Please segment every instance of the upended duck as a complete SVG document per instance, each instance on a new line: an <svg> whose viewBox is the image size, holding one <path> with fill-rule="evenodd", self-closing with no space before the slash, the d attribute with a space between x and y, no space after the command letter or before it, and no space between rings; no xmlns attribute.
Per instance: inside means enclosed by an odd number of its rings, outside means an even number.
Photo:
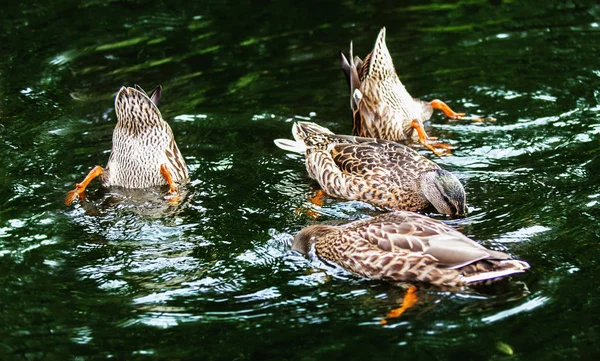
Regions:
<svg viewBox="0 0 600 361"><path fill-rule="evenodd" d="M379 33L372 52L362 61L358 56L353 58L352 42L350 46L349 61L340 50L340 63L347 80L350 89L351 107L353 114L353 132L356 136L379 138L388 140L401 141L412 138L415 131L420 143L438 155L443 155L450 146L442 143L434 142L437 138L429 137L424 130L423 123L431 117L434 109L442 110L446 116L452 119L460 119L465 113L456 113L448 105L437 99L428 102L413 98L408 92L400 80L395 70L385 39L386 31L385 26ZM435 148L443 148L440 152Z"/></svg>
<svg viewBox="0 0 600 361"><path fill-rule="evenodd" d="M396 210L423 211L433 207L440 213L453 216L464 216L466 212L466 194L460 181L451 173L442 169L436 164L409 147L390 141L378 139L340 135L336 135L326 128L310 122L295 122L292 131L294 140L278 139L274 141L279 148L292 152L305 154L306 167L310 177L317 181L325 193L330 196L348 200L358 200L368 202L384 208Z"/></svg>
<svg viewBox="0 0 600 361"><path fill-rule="evenodd" d="M65 204L69 205L78 197L84 200L86 187L94 178L99 177L103 187L144 188L169 185L169 194L176 195L178 190L178 184L188 183L188 171L186 163L175 141L173 133L167 122L163 120L162 116L157 106L162 94L160 86L154 89L149 96L139 86L135 88L129 87L121 87L115 99L115 108L118 120L113 133L112 150L106 167L95 166L81 183L77 183L74 190L70 191L65 198Z"/></svg>
<svg viewBox="0 0 600 361"><path fill-rule="evenodd" d="M292 244L292 249L306 255L314 243L317 256L324 260L332 262L355 274L377 280L430 283L436 285L454 287L487 282L525 271L531 267L527 262L513 259L506 253L487 249L464 235L441 222L413 212L397 211L364 220L359 220L341 226L323 225L312 225L301 230L295 237Z"/></svg>

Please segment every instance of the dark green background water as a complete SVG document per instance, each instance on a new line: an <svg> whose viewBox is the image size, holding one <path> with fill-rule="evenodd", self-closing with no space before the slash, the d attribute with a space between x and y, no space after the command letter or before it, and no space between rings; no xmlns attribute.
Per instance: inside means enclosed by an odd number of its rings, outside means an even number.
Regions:
<svg viewBox="0 0 600 361"><path fill-rule="evenodd" d="M343 360L366 359L427 360L592 360L600 358L599 221L600 215L600 7L591 1L372 1L262 1L138 2L87 0L74 5L71 1L13 2L2 5L0 43L0 360L126 359L131 360ZM451 291L420 287L418 304L385 327L379 321L401 301L403 289L357 278L290 253L292 234L316 221L296 210L309 208L321 215L318 221L351 220L378 212L363 203L329 200L322 209L307 202L316 187L308 178L301 158L288 156L272 144L274 138L289 137L292 119L309 119L340 133L351 133L348 89L337 62L337 52L353 40L358 56L370 51L381 25L388 28L388 45L403 82L414 97L443 99L456 110L498 119L493 123L450 122L437 113L429 125L429 133L455 145L454 154L436 161L456 173L466 186L470 214L466 219L449 222L477 241L531 262L532 270L492 289ZM177 209L144 209L124 203L109 206L96 181L89 187L89 199L97 204L99 215L88 215L80 203L68 209L62 205L64 194L94 166L107 164L115 118L112 98L121 85L164 86L161 108L192 171L187 200Z"/></svg>

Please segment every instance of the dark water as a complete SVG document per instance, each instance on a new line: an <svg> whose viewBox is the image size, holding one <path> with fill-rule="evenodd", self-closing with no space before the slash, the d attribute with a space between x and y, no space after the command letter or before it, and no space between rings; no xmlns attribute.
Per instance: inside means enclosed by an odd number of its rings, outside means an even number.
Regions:
<svg viewBox="0 0 600 361"><path fill-rule="evenodd" d="M594 360L600 356L599 221L600 215L600 7L593 2L559 1L362 2L272 1L137 2L88 0L75 5L67 1L35 3L13 1L2 6L0 43L0 360L126 359L131 360L346 360L363 359L444 360ZM366 204L330 200L320 209L307 201L317 187L307 176L301 158L288 156L272 144L274 138L289 137L292 119L309 119L343 134L351 131L348 90L337 62L337 52L354 40L357 55L368 53L381 26L387 26L389 47L402 80L414 97L443 99L456 110L498 119L493 123L450 122L438 113L431 120L429 132L456 146L451 156L436 160L465 182L470 213L466 219L449 222L474 239L528 261L533 270L495 288L452 291L423 287L418 290L419 302L401 317L381 326L380 320L401 302L405 290L388 284L360 279L289 253L292 234L314 221L303 208L318 213L320 221L351 220L378 212ZM172 127L191 171L187 200L177 209L145 207L124 202L110 205L110 198L93 182L88 193L98 215L89 215L81 204L68 208L62 205L64 194L94 166L107 164L115 118L112 98L121 85L164 86L161 111Z"/></svg>

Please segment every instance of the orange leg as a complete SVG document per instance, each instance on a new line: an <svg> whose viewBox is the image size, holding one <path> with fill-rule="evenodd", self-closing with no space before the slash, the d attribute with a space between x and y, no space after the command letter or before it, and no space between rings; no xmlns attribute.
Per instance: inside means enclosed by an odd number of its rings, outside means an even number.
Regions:
<svg viewBox="0 0 600 361"><path fill-rule="evenodd" d="M317 212L311 209L305 208L297 208L295 211L296 213L301 215L305 215L309 217L314 219L318 219L322 215Z"/></svg>
<svg viewBox="0 0 600 361"><path fill-rule="evenodd" d="M434 109L438 109L444 112L444 113L448 118L455 119L460 119L465 116L465 113L457 113L452 110L449 106L440 100L436 99L435 99L430 102L430 104Z"/></svg>
<svg viewBox="0 0 600 361"><path fill-rule="evenodd" d="M319 189L311 199L310 197L310 202L320 207L322 207L324 203L324 198L327 196L324 191L320 190ZM296 211L298 214L302 214L311 217L311 218L316 219L318 218L322 215L316 211L312 209L301 207L302 208L297 208Z"/></svg>
<svg viewBox="0 0 600 361"><path fill-rule="evenodd" d="M326 195L322 190L318 190L314 196L315 197L312 197L310 201L314 204L322 207L324 203L324 199L323 199Z"/></svg>
<svg viewBox="0 0 600 361"><path fill-rule="evenodd" d="M78 197L82 200L86 199L85 198L85 189L90 182L92 180L102 174L104 170L101 166L95 166L88 174L81 183L77 183L74 190L68 192L65 201L65 205L67 206L71 205L74 200Z"/></svg>
<svg viewBox="0 0 600 361"><path fill-rule="evenodd" d="M416 293L417 289L416 286L410 286L405 295L402 304L400 308L394 309L387 313L387 318L381 320L382 325L387 323L387 319L392 318L396 318L400 317L403 313L411 307L415 305L418 300L418 297Z"/></svg>
<svg viewBox="0 0 600 361"><path fill-rule="evenodd" d="M171 175L165 164L163 162L160 167L160 171L161 173L165 178L169 186L169 194L173 194L177 192L178 191L178 187L173 180Z"/></svg>
<svg viewBox="0 0 600 361"><path fill-rule="evenodd" d="M171 174L164 163L160 165L160 171L161 173L165 178L169 186L169 191L170 197L168 197L168 201L171 205L175 205L179 204L180 200L179 194L177 193L178 189L178 188L177 184L173 181Z"/></svg>
<svg viewBox="0 0 600 361"><path fill-rule="evenodd" d="M432 143L431 140L436 140L436 137L429 137L426 133L421 123L415 119L411 123L411 127L417 131L419 142L429 149L437 155L440 156L445 155L450 153L450 149L452 148L450 144L440 143ZM434 148L443 148L444 150L440 152Z"/></svg>

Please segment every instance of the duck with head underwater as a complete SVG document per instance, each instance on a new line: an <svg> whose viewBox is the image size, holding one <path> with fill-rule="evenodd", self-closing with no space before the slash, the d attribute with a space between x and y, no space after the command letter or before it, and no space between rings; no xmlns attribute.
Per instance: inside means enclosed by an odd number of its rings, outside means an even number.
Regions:
<svg viewBox="0 0 600 361"><path fill-rule="evenodd" d="M188 183L188 171L186 163L175 141L173 133L167 122L163 120L162 116L157 106L163 90L160 86L153 90L149 97L137 84L136 87L121 87L115 99L115 108L117 116L117 123L113 132L112 150L106 167L95 166L81 183L77 183L74 190L70 191L65 198L65 204L69 205L77 198L85 199L85 190L90 181L99 176L103 187L120 187L130 189L137 189L169 185L169 194L176 195L178 191L178 184Z"/></svg>
<svg viewBox="0 0 600 361"><path fill-rule="evenodd" d="M451 147L447 144L435 142L436 138L427 136L422 124L431 117L434 109L442 110L446 116L452 119L461 119L465 114L455 112L443 102L436 99L429 102L413 98L408 92L400 80L394 67L393 62L385 41L386 31L385 26L379 33L372 52L362 60L357 56L353 57L352 42L350 46L349 59L340 51L340 63L350 88L351 102L351 107L353 115L353 132L356 136L377 138L396 141L401 141L412 138L415 131L420 143L438 155L446 154ZM436 148L443 148L439 152Z"/></svg>
<svg viewBox="0 0 600 361"><path fill-rule="evenodd" d="M441 286L457 287L492 282L504 277L523 272L530 268L527 262L513 259L506 253L488 249L441 222L413 212L397 211L364 220L360 220L337 226L329 225L312 225L301 230L295 237L291 249L306 255L314 244L316 253L319 258L332 262L353 273L372 279L391 281L432 283Z"/></svg>
<svg viewBox="0 0 600 361"><path fill-rule="evenodd" d="M310 177L317 181L325 193L333 197L349 200L358 200L368 202L384 208L395 210L424 211L432 207L440 213L452 216L463 217L466 212L466 194L460 181L451 173L445 170L407 146L391 141L334 134L328 129L309 122L296 122L292 130L294 140L276 138L275 143L278 147L288 151L305 154L306 167Z"/></svg>

